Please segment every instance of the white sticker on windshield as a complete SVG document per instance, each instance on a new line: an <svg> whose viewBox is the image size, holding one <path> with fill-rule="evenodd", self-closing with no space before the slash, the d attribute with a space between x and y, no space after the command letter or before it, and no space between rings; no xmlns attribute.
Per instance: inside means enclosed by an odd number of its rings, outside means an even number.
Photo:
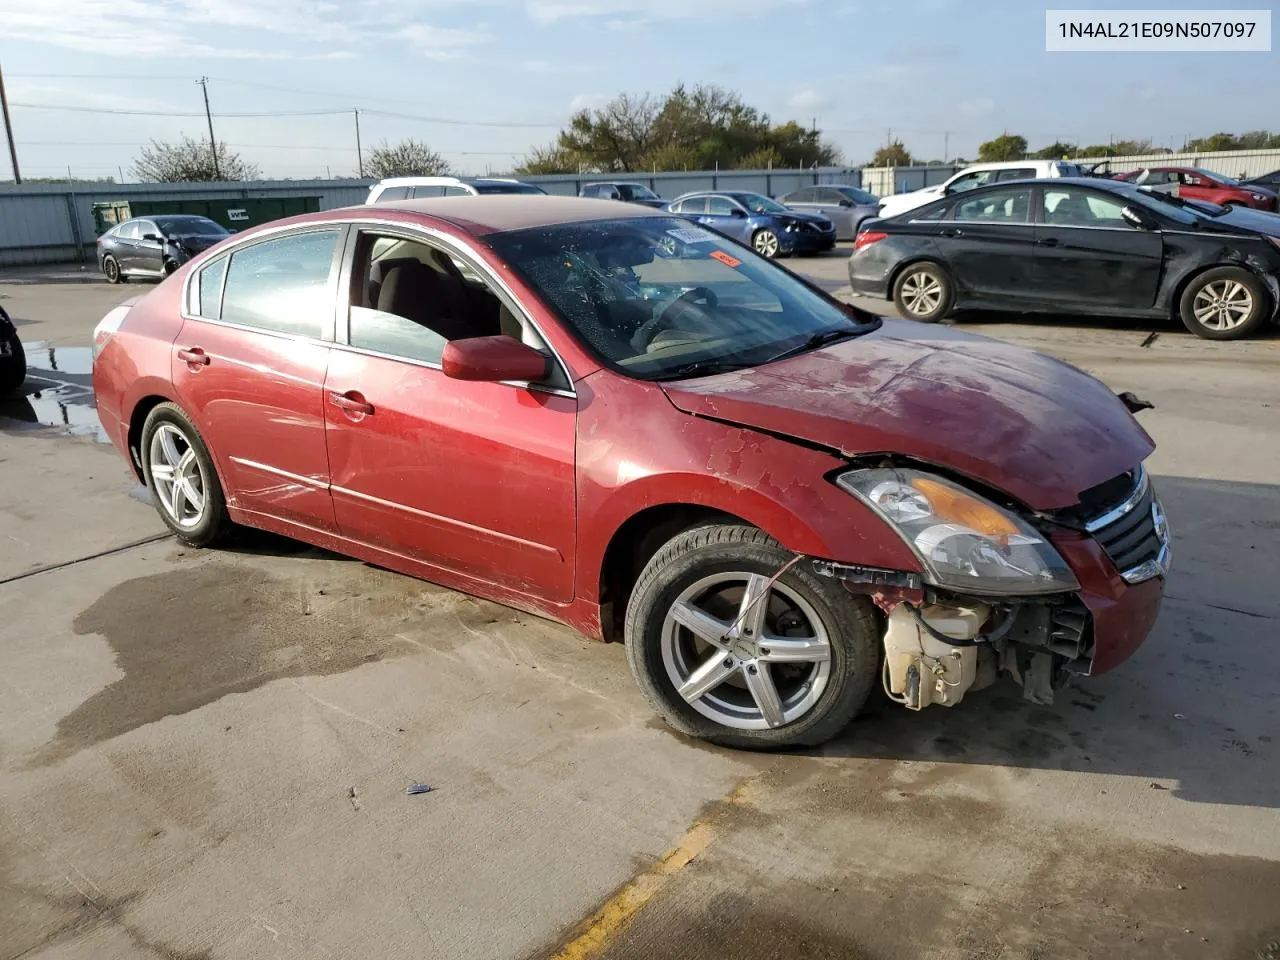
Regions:
<svg viewBox="0 0 1280 960"><path fill-rule="evenodd" d="M715 239L714 235L703 229L695 227L688 227L686 228L676 228L665 231L670 235L686 243L694 243L712 241Z"/></svg>

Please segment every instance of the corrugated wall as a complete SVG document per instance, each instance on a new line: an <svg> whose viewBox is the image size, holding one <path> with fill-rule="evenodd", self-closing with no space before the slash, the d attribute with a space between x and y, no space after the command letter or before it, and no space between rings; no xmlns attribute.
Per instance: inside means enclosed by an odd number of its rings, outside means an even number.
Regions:
<svg viewBox="0 0 1280 960"><path fill-rule="evenodd" d="M318 181L269 181L238 184L44 184L0 187L0 265L74 261L91 250L96 239L91 207L97 202L118 200L211 199L240 199L282 197L319 197L321 210L363 203L371 181Z"/></svg>

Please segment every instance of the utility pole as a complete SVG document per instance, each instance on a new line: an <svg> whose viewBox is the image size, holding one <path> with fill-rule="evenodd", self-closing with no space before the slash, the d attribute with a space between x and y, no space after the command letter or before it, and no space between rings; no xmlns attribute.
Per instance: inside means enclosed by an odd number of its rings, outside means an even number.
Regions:
<svg viewBox="0 0 1280 960"><path fill-rule="evenodd" d="M943 163L945 164L949 158L949 139L950 131L944 131L944 140Z"/></svg>
<svg viewBox="0 0 1280 960"><path fill-rule="evenodd" d="M217 154L217 144L215 140L207 89L208 77L201 77L197 82L202 88L208 126L215 180L222 181Z"/></svg>
<svg viewBox="0 0 1280 960"><path fill-rule="evenodd" d="M3 79L2 71L0 71L0 105L3 111L3 117L10 154L15 185L19 185L22 183L8 105Z"/></svg>
<svg viewBox="0 0 1280 960"><path fill-rule="evenodd" d="M364 172L362 150L358 108L353 108L355 123L356 144L358 159L358 174L360 179L364 179Z"/></svg>

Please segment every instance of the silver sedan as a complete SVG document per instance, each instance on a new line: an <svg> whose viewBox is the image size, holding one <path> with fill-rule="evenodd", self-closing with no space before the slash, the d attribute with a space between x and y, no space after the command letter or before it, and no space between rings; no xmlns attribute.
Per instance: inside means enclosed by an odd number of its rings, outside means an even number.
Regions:
<svg viewBox="0 0 1280 960"><path fill-rule="evenodd" d="M858 187L832 184L802 188L778 199L783 205L799 211L824 215L834 222L838 241L853 239L862 220L878 216L878 198Z"/></svg>

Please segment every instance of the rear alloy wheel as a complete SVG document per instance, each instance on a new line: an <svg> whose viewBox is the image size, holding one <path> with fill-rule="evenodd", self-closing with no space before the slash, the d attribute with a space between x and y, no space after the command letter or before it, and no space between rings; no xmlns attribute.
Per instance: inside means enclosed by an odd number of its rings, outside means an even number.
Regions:
<svg viewBox="0 0 1280 960"><path fill-rule="evenodd" d="M108 283L113 284L121 283L124 279L117 261L113 256L108 255L104 258L102 266L103 272Z"/></svg>
<svg viewBox="0 0 1280 960"><path fill-rule="evenodd" d="M922 322L936 322L944 318L951 309L954 297L951 283L941 268L931 263L918 263L907 267L900 275L894 284L893 297L896 306L904 317Z"/></svg>
<svg viewBox="0 0 1280 960"><path fill-rule="evenodd" d="M231 525L226 509L224 495L208 451L195 428L181 408L171 403L162 403L151 411L144 426L141 445L145 479L161 518L180 540L194 546L209 546L223 536Z"/></svg>
<svg viewBox="0 0 1280 960"><path fill-rule="evenodd" d="M819 577L803 562L774 577L794 556L757 528L738 525L717 525L693 529L675 537L650 560L636 585L626 615L626 641L633 674L652 705L680 732L727 746L761 748L819 744L840 732L865 704L875 678L880 644L869 602L848 593L836 583Z"/></svg>
<svg viewBox="0 0 1280 960"><path fill-rule="evenodd" d="M1231 340L1249 336L1265 323L1270 303L1268 296L1260 281L1249 271L1236 267L1222 267L1207 271L1194 279L1182 294L1179 312L1184 325L1197 336L1212 340Z"/></svg>
<svg viewBox="0 0 1280 960"><path fill-rule="evenodd" d="M779 256L780 242L776 233L768 229L760 229L752 236L752 246L756 253L768 259L774 259Z"/></svg>

